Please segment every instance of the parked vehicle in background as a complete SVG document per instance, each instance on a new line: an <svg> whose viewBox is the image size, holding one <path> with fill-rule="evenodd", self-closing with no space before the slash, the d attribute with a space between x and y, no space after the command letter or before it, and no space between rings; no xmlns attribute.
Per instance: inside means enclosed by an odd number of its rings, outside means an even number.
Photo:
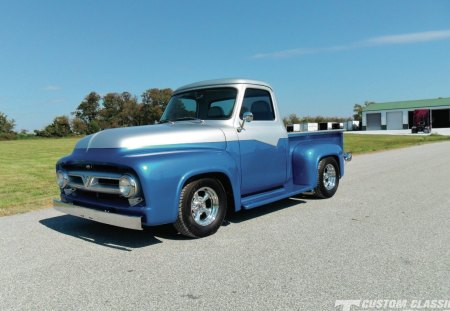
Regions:
<svg viewBox="0 0 450 311"><path fill-rule="evenodd" d="M61 191L60 200L54 200L54 207L61 212L121 227L141 230L145 226L150 226L172 223L181 234L191 237L202 237L215 233L221 225L227 212L253 208L301 193L313 191L318 198L330 198L337 192L340 178L344 176L344 159L349 160L351 155L343 153L343 131L288 134L279 114L276 97L270 85L264 82L240 79L225 79L201 82L181 87L174 92L158 125L110 129L86 137L78 142L72 154L59 160L56 165L57 180Z"/></svg>
<svg viewBox="0 0 450 311"><path fill-rule="evenodd" d="M413 115L413 125L411 129L411 133L417 133L421 132L426 133L431 133L431 127L430 110L428 109L417 109L419 110L414 110Z"/></svg>

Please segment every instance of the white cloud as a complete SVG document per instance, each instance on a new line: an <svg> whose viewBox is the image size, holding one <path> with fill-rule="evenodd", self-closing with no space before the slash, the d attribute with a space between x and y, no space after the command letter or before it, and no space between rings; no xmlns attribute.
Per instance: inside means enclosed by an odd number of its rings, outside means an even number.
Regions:
<svg viewBox="0 0 450 311"><path fill-rule="evenodd" d="M290 57L300 56L308 54L314 54L322 52L329 52L347 50L355 47L351 45L345 46L336 46L321 48L301 48L295 49L285 50L269 53L262 53L253 55L252 58L256 59L269 58L292 58Z"/></svg>
<svg viewBox="0 0 450 311"><path fill-rule="evenodd" d="M441 30L439 31L432 31L411 33L395 35L389 35L370 38L349 44L336 46L317 48L300 48L284 50L267 53L259 53L252 56L253 59L260 59L271 58L275 59L296 57L308 54L314 54L324 52L334 52L362 48L387 45L409 44L416 43L450 39L450 30Z"/></svg>
<svg viewBox="0 0 450 311"><path fill-rule="evenodd" d="M256 59L269 58L286 58L308 54L316 53L318 49L297 48L299 49L295 49L285 50L269 53L261 53L253 55L252 58Z"/></svg>
<svg viewBox="0 0 450 311"><path fill-rule="evenodd" d="M377 37L368 39L363 41L369 45L382 45L403 44L407 44L414 43L431 41L444 40L450 38L450 30L443 30L439 31L432 31L412 33L396 35L390 35Z"/></svg>
<svg viewBox="0 0 450 311"><path fill-rule="evenodd" d="M43 90L46 91L57 91L61 89L61 87L56 85L48 85L44 87Z"/></svg>

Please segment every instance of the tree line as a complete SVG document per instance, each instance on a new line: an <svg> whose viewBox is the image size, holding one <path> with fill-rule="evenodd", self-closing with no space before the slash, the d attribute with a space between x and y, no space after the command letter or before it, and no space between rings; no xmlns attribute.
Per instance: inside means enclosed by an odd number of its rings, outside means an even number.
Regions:
<svg viewBox="0 0 450 311"><path fill-rule="evenodd" d="M104 129L111 128L134 126L153 124L159 120L173 92L170 88L161 89L155 88L147 90L141 94L140 99L128 92L116 93L111 93L101 96L95 92L89 93L72 113L73 117L71 120L66 116L59 116L54 119L52 123L48 125L42 130L34 130L36 136L51 137L63 137L71 135L86 135L94 133Z"/></svg>
<svg viewBox="0 0 450 311"><path fill-rule="evenodd" d="M170 88L158 89L160 88L151 88L142 93L139 98L129 92L115 93L109 93L103 96L93 91L87 95L72 113L72 119L65 115L55 117L52 123L39 130L34 130L34 135L44 137L64 137L74 135L88 135L104 129L111 128L146 125L153 124L159 120L173 92ZM307 122L342 122L352 120L356 120L361 121L362 109L371 103L366 101L364 104L355 104L353 108L354 116L349 118L316 116L314 117L307 116L301 117L293 113L282 119L285 125ZM15 123L15 119L9 119L7 115L0 111L0 139L14 139L29 136L24 129L19 133L14 131Z"/></svg>
<svg viewBox="0 0 450 311"><path fill-rule="evenodd" d="M355 120L356 121L362 121L362 113L363 109L373 102L369 101L365 101L364 104L360 104L356 103L353 108L353 116L345 118L346 117L335 117L313 116L307 116L301 117L294 113L291 114L283 118L283 123L286 125L292 124L309 123L335 122L343 123L342 122Z"/></svg>
<svg viewBox="0 0 450 311"><path fill-rule="evenodd" d="M293 113L283 118L283 122L285 125L305 123L312 123L333 122L339 122L339 123L353 120L353 118L351 117L335 117L313 116L307 116L301 117L296 115L298 114Z"/></svg>

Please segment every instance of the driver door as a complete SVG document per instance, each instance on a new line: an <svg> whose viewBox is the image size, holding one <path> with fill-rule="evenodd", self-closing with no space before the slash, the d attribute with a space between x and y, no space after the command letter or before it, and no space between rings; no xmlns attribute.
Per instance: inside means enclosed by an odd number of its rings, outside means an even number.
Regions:
<svg viewBox="0 0 450 311"><path fill-rule="evenodd" d="M266 191L280 187L286 182L288 146L287 133L281 123L277 120L273 104L271 93L267 90L252 88L247 88L245 92L240 115L241 121L243 113L248 111L252 113L254 118L252 122L245 123L244 128L238 135L240 148L241 164L241 192L244 196Z"/></svg>

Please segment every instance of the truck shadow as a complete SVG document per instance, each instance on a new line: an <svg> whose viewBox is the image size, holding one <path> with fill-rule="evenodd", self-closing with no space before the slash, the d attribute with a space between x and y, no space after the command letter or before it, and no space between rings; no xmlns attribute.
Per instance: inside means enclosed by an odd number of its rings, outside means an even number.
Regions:
<svg viewBox="0 0 450 311"><path fill-rule="evenodd" d="M158 244L164 242L160 239L173 240L190 240L190 238L185 237L177 233L171 224L152 227L148 227L141 231L131 230L99 223L68 215L63 215L41 220L39 222L48 228L56 231L60 233L102 246L124 251L128 251ZM255 209L241 211L227 216L222 226L232 224L238 224L257 217L280 211L285 208L304 203L307 203L300 197L295 197L259 207Z"/></svg>
<svg viewBox="0 0 450 311"><path fill-rule="evenodd" d="M300 204L306 203L305 198L309 199L309 197L299 196L288 198L252 209L247 210L243 210L229 214L226 218L225 224L223 225L227 225L230 223L241 223L251 219L266 215L272 213L277 212L286 208L294 206Z"/></svg>
<svg viewBox="0 0 450 311"><path fill-rule="evenodd" d="M128 251L153 245L158 244L163 242L157 237L166 238L174 240L181 240L185 238L178 234L171 225L156 226L139 231L117 227L95 222L68 215L59 216L40 220L41 224L51 229L61 233L67 235L89 242L99 245L119 250Z"/></svg>

